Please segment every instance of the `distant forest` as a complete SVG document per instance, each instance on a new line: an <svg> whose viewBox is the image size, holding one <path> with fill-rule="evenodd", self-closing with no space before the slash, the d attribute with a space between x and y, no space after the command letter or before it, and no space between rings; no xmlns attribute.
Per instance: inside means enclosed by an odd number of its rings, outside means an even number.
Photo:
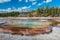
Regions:
<svg viewBox="0 0 60 40"><path fill-rule="evenodd" d="M51 8L47 6L46 8L38 8L37 10L33 10L28 12L12 12L4 13L0 13L0 17L60 17L60 8L56 7L51 7Z"/></svg>

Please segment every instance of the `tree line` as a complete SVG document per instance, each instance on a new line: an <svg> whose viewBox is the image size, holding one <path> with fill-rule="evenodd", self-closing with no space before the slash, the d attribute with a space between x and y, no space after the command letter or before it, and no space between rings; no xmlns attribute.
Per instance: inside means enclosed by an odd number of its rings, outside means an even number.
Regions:
<svg viewBox="0 0 60 40"><path fill-rule="evenodd" d="M0 17L60 17L60 8L56 7L51 7L51 8L47 6L46 8L38 8L37 10L33 10L28 12L12 12L4 13L0 13Z"/></svg>

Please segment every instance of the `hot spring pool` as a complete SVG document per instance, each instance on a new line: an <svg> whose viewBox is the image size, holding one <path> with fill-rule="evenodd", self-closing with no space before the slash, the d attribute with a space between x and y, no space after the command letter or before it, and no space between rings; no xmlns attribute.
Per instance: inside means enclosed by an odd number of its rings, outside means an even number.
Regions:
<svg viewBox="0 0 60 40"><path fill-rule="evenodd" d="M38 25L41 25L45 23L42 22L17 22L14 24L22 24L27 26L27 25L32 26L36 25L34 26Z"/></svg>
<svg viewBox="0 0 60 40"><path fill-rule="evenodd" d="M29 27L41 26L45 26L50 24L51 22L46 21L48 22L44 22L40 21L42 22L15 22L9 25L17 26L21 27L19 26L28 27L31 26Z"/></svg>

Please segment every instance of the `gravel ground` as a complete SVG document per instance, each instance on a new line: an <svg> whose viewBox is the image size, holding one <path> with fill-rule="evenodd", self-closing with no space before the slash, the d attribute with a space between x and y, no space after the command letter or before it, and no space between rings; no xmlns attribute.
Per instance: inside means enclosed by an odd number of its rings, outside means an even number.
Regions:
<svg viewBox="0 0 60 40"><path fill-rule="evenodd" d="M40 34L42 35L29 36L23 35L25 36L18 35L14 35L8 34L0 33L0 40L60 40L60 27L53 27L53 32L48 34L42 34L44 35Z"/></svg>

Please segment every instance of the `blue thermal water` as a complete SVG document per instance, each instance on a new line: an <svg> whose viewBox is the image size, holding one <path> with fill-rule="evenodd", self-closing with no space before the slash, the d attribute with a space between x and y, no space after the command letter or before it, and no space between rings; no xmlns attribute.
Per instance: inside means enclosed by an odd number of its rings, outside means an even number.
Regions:
<svg viewBox="0 0 60 40"><path fill-rule="evenodd" d="M33 26L42 25L44 23L42 22L16 22L16 24L21 24L27 26Z"/></svg>

